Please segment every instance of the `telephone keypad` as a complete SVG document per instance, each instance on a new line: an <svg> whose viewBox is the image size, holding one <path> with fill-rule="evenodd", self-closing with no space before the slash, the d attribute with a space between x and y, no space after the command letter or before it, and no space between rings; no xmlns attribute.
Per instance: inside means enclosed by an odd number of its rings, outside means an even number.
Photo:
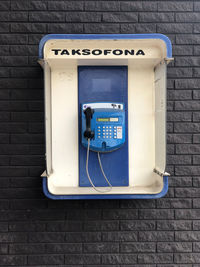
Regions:
<svg viewBox="0 0 200 267"><path fill-rule="evenodd" d="M112 139L110 138L118 139L122 139L122 126L120 125L116 126L97 126L97 131L98 137L99 139L101 138L105 138L103 139L107 138Z"/></svg>

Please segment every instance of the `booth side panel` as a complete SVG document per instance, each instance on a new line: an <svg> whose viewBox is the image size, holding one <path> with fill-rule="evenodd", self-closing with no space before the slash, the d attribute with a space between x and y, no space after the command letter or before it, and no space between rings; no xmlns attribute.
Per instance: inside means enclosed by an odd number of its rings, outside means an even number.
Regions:
<svg viewBox="0 0 200 267"><path fill-rule="evenodd" d="M164 62L160 64L155 68L155 168L162 173L166 172L165 171L166 165L166 63Z"/></svg>

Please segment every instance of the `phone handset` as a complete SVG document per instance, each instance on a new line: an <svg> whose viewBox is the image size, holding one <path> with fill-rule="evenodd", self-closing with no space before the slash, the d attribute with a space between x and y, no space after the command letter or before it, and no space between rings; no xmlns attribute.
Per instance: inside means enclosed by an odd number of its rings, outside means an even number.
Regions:
<svg viewBox="0 0 200 267"><path fill-rule="evenodd" d="M111 191L112 187L112 186L105 174L103 169L100 157L100 153L98 152L97 151L98 157L99 165L102 173L105 179L109 186L109 189L103 190L101 190L97 188L96 187L92 181L92 180L89 173L88 166L89 160L90 142L91 139L94 138L94 131L91 130L91 120L93 116L94 110L89 107L87 107L84 111L85 116L86 120L86 129L84 132L84 136L87 140L88 142L87 151L86 166L86 170L87 176L89 180L90 183L95 190L100 193L105 193Z"/></svg>
<svg viewBox="0 0 200 267"><path fill-rule="evenodd" d="M84 112L86 119L86 129L84 133L84 137L88 139L90 139L94 138L94 131L91 130L91 121L94 111L94 110L89 107L87 107L84 111Z"/></svg>

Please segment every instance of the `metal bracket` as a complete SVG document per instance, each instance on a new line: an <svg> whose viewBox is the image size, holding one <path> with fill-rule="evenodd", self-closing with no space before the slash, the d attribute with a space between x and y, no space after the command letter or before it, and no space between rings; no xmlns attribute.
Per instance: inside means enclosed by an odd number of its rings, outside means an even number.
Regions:
<svg viewBox="0 0 200 267"><path fill-rule="evenodd" d="M162 177L165 176L170 176L170 174L166 172L162 172L158 171L155 167L153 171L154 172L160 176Z"/></svg>

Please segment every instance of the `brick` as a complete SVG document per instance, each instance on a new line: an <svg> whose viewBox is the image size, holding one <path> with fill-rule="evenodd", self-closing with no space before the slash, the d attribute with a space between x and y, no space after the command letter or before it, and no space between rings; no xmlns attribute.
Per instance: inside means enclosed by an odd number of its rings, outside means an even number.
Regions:
<svg viewBox="0 0 200 267"><path fill-rule="evenodd" d="M183 144L192 143L192 135L190 134L177 134L171 133L173 134L168 134L167 137L167 142L170 144Z"/></svg>
<svg viewBox="0 0 200 267"><path fill-rule="evenodd" d="M181 80L176 80L175 83L175 87L178 89L184 89L193 88L191 89L195 88L199 88L199 84L198 84L200 80L198 79L179 79Z"/></svg>
<svg viewBox="0 0 200 267"><path fill-rule="evenodd" d="M200 121L200 112L194 112L193 115L193 121L195 122Z"/></svg>
<svg viewBox="0 0 200 267"><path fill-rule="evenodd" d="M193 223L193 230L200 230L200 221L196 220L194 220Z"/></svg>
<svg viewBox="0 0 200 267"><path fill-rule="evenodd" d="M137 262L137 255L124 254L120 255L115 254L109 255L109 254L107 255L102 255L102 263L105 264L132 264Z"/></svg>
<svg viewBox="0 0 200 267"><path fill-rule="evenodd" d="M120 9L120 3L115 1L107 1L105 2L101 1L85 1L85 10L88 11L103 11L107 10L112 11L119 11Z"/></svg>
<svg viewBox="0 0 200 267"><path fill-rule="evenodd" d="M125 253L131 253L148 252L155 252L156 250L156 248L155 243L149 243L139 242L135 243L137 242L132 243L134 242L129 242L127 243L123 242L120 246L120 252Z"/></svg>
<svg viewBox="0 0 200 267"><path fill-rule="evenodd" d="M16 122L43 122L44 120L44 114L41 112L11 112L11 121Z"/></svg>
<svg viewBox="0 0 200 267"><path fill-rule="evenodd" d="M146 33L155 32L156 30L156 26L157 25L148 23L144 24L146 23L140 24L129 24L125 23L127 24L122 24L120 25L121 31L121 33L142 33L140 32Z"/></svg>
<svg viewBox="0 0 200 267"><path fill-rule="evenodd" d="M193 251L195 252L199 252L200 250L200 242L194 242L193 247Z"/></svg>
<svg viewBox="0 0 200 267"><path fill-rule="evenodd" d="M193 208L195 208L199 209L200 207L199 199L197 198L198 199L193 199Z"/></svg>
<svg viewBox="0 0 200 267"><path fill-rule="evenodd" d="M183 66L192 67L190 66L198 67L200 63L200 57L196 56L187 56L183 57L177 57L175 60L175 65L178 66Z"/></svg>
<svg viewBox="0 0 200 267"><path fill-rule="evenodd" d="M113 210L104 210L103 213L103 218L106 219L136 219L138 217L138 213L137 210L131 210L123 209L119 210L121 209L116 210L112 209Z"/></svg>
<svg viewBox="0 0 200 267"><path fill-rule="evenodd" d="M168 24L170 23L161 23L157 25L157 32L164 33L191 33L193 30L193 25L191 24L172 23Z"/></svg>
<svg viewBox="0 0 200 267"><path fill-rule="evenodd" d="M6 244L0 244L0 254L8 254L8 245Z"/></svg>
<svg viewBox="0 0 200 267"><path fill-rule="evenodd" d="M66 22L100 22L101 20L101 15L100 13L92 12L94 13L80 12L75 12L77 13L71 12L67 12L66 15Z"/></svg>
<svg viewBox="0 0 200 267"><path fill-rule="evenodd" d="M189 253L179 254L181 253L177 254L179 253L175 254L174 258L174 262L177 263L200 263L200 261L199 254L197 253Z"/></svg>
<svg viewBox="0 0 200 267"><path fill-rule="evenodd" d="M86 243L88 244L83 244L83 252L86 253L115 253L119 252L119 245L115 243Z"/></svg>
<svg viewBox="0 0 200 267"><path fill-rule="evenodd" d="M141 232L143 231L139 232L139 241L142 241L146 242L151 241L149 242L158 241L173 241L174 239L174 233L169 231L165 232L166 231L145 231Z"/></svg>
<svg viewBox="0 0 200 267"><path fill-rule="evenodd" d="M45 253L45 245L43 244L33 244L22 243L18 244L10 244L9 246L9 250L10 254L30 254Z"/></svg>
<svg viewBox="0 0 200 267"><path fill-rule="evenodd" d="M192 113L188 112L178 112L172 111L174 112L168 112L167 116L167 120L170 121L174 122L175 120L175 122L182 121L182 122L187 121L185 122L190 121L192 121ZM175 106L176 108L176 103Z"/></svg>
<svg viewBox="0 0 200 267"><path fill-rule="evenodd" d="M82 245L77 243L70 243L72 244L68 243L68 244L57 243L55 244L46 244L46 251L48 251L48 253L58 253L56 254L61 253L65 254L68 253L81 253L82 251Z"/></svg>
<svg viewBox="0 0 200 267"><path fill-rule="evenodd" d="M126 200L121 199L123 200L120 200L120 207L123 208L137 208L141 209L146 208L146 209L151 208L155 208L155 201L150 200L146 199L141 199L139 200L135 199L134 201L125 199Z"/></svg>
<svg viewBox="0 0 200 267"><path fill-rule="evenodd" d="M198 12L194 12L186 13L182 12L184 13L176 13L176 21L179 22L190 22L188 23L194 22L198 22L200 21L199 14Z"/></svg>
<svg viewBox="0 0 200 267"><path fill-rule="evenodd" d="M0 26L0 33L9 32L9 24L7 23L1 23Z"/></svg>
<svg viewBox="0 0 200 267"><path fill-rule="evenodd" d="M176 36L176 43L179 44L199 44L200 38L199 40L199 35L197 34L189 34L185 35L184 33L184 35L180 34L181 35Z"/></svg>
<svg viewBox="0 0 200 267"><path fill-rule="evenodd" d="M117 231L119 228L119 222L117 221L86 221L88 222L84 224L84 229L87 231Z"/></svg>
<svg viewBox="0 0 200 267"><path fill-rule="evenodd" d="M198 231L177 231L179 232L175 232L175 240L178 241L188 242L193 241L198 241L200 236L200 232Z"/></svg>
<svg viewBox="0 0 200 267"><path fill-rule="evenodd" d="M28 224L26 223L28 222L9 222L9 231L14 232L32 232L45 231L45 223L43 222L32 222Z"/></svg>
<svg viewBox="0 0 200 267"><path fill-rule="evenodd" d="M192 252L192 243L180 242L164 242L160 243L160 241L157 245L157 251L160 252L174 252L172 253L181 252Z"/></svg>
<svg viewBox="0 0 200 267"><path fill-rule="evenodd" d="M199 45L195 45L197 46L194 46L194 55L195 55L199 56L200 54L200 46Z"/></svg>
<svg viewBox="0 0 200 267"><path fill-rule="evenodd" d="M159 220L161 221L157 221L157 230L168 230L166 231L171 230L190 230L192 229L192 225L190 221L178 220L165 220L167 221Z"/></svg>
<svg viewBox="0 0 200 267"><path fill-rule="evenodd" d="M193 49L192 49L193 47L189 45L173 45L172 50L173 50L172 54L175 55L181 56L181 55L185 56L189 55L193 55Z"/></svg>
<svg viewBox="0 0 200 267"><path fill-rule="evenodd" d="M172 219L174 218L174 214L172 210L167 210L169 209L164 210L160 209L149 209L145 210L140 210L139 213L139 218L142 219L157 219L161 218L166 219Z"/></svg>
<svg viewBox="0 0 200 267"><path fill-rule="evenodd" d="M64 238L65 234L60 232L58 233L39 232L35 233L29 233L29 240L30 242L41 243L45 242L48 243L55 243L64 242Z"/></svg>
<svg viewBox="0 0 200 267"><path fill-rule="evenodd" d="M10 20L14 22L19 22L17 21L21 22L20 21L22 22L30 20L29 19L29 17L28 12L24 12L18 11L16 12L11 12L10 15Z"/></svg>
<svg viewBox="0 0 200 267"><path fill-rule="evenodd" d="M135 232L104 232L106 233L102 233L102 240L105 241L113 242L116 241L123 241L127 242L131 241L133 242L137 241L137 233Z"/></svg>
<svg viewBox="0 0 200 267"><path fill-rule="evenodd" d="M66 10L79 11L83 10L83 1L75 1L77 2L71 1L48 1L48 10L56 10L60 11L61 10Z"/></svg>
<svg viewBox="0 0 200 267"><path fill-rule="evenodd" d="M52 222L47 222L47 231L52 232L62 232L64 231L68 232L70 231L75 232L79 231L78 232L82 230L82 222L80 221L69 221L67 222L63 221L59 222L55 221L50 221Z"/></svg>
<svg viewBox="0 0 200 267"><path fill-rule="evenodd" d="M44 144L44 135L42 134L12 134L11 137L11 143L14 144ZM0 136L0 141L1 139L1 134Z"/></svg>
<svg viewBox="0 0 200 267"><path fill-rule="evenodd" d="M170 67L172 68L168 68L167 75L168 73L168 77L173 78L178 78L183 77L183 78L187 77L191 78L193 74L192 69L193 68L185 68L177 67L179 68L175 67Z"/></svg>
<svg viewBox="0 0 200 267"><path fill-rule="evenodd" d="M199 187L200 185L200 177L194 177L193 180L193 187Z"/></svg>
<svg viewBox="0 0 200 267"><path fill-rule="evenodd" d="M158 11L170 11L174 12L179 11L193 11L193 5L192 3L188 1L189 2L183 1L169 1L167 2L159 2L158 5Z"/></svg>
<svg viewBox="0 0 200 267"><path fill-rule="evenodd" d="M190 164L192 163L192 159L191 156L187 155L169 155L167 158L167 164L176 165L185 165Z"/></svg>
<svg viewBox="0 0 200 267"><path fill-rule="evenodd" d="M11 209L18 210L24 209L25 210L29 208L30 209L38 209L45 208L46 206L45 202L43 202L40 200L24 199L26 200L18 200L10 201L10 205ZM32 213L31 216L32 217L33 217ZM45 212L44 213L46 216ZM24 185L23 187L25 187ZM41 216L40 217L41 219ZM48 216L47 217L48 219Z"/></svg>
<svg viewBox="0 0 200 267"><path fill-rule="evenodd" d="M152 13L154 12L150 13L144 12L139 14L139 22L160 22L158 23L165 22L173 22L174 20L174 14L172 13Z"/></svg>
<svg viewBox="0 0 200 267"><path fill-rule="evenodd" d="M0 10L9 10L10 6L10 5L9 1L1 1L0 4Z"/></svg>
<svg viewBox="0 0 200 267"><path fill-rule="evenodd" d="M18 242L20 243L28 241L27 240L27 234L23 233L0 233L0 242L3 243Z"/></svg>
<svg viewBox="0 0 200 267"><path fill-rule="evenodd" d="M167 147L167 155L174 154L175 150L175 146L171 144L172 145L168 144Z"/></svg>
<svg viewBox="0 0 200 267"><path fill-rule="evenodd" d="M96 32L103 33L111 33L109 32L115 33L119 33L119 24L117 24L111 23L113 24L104 23L96 24L94 23L93 25L89 24L85 24L84 27L84 32L87 33L98 33Z"/></svg>
<svg viewBox="0 0 200 267"><path fill-rule="evenodd" d="M57 24L48 24L48 32L53 33L51 32L64 33L83 33L83 25L79 24L69 23L66 24L62 23L63 24L59 23L55 23Z"/></svg>
<svg viewBox="0 0 200 267"><path fill-rule="evenodd" d="M103 13L102 21L105 22L110 22L114 23L123 22L136 22L138 21L138 17L137 14L133 13L130 13L126 12L128 13L122 12L124 13Z"/></svg>
<svg viewBox="0 0 200 267"><path fill-rule="evenodd" d="M124 220L120 222L120 230L125 231L131 231L136 230L140 231L145 230L155 230L156 224L155 226L155 221L149 221L151 220L146 221L138 220Z"/></svg>
<svg viewBox="0 0 200 267"><path fill-rule="evenodd" d="M41 23L14 23L12 24L11 25L11 32L15 32L30 33L28 32L33 33L41 33L46 31L46 25Z"/></svg>
<svg viewBox="0 0 200 267"><path fill-rule="evenodd" d="M66 233L65 236L65 242L70 242L68 243L76 242L80 243L81 242L97 242L101 241L101 233L99 232L86 232L82 233L78 232L73 232L69 233ZM111 241L113 241L112 239Z"/></svg>
<svg viewBox="0 0 200 267"><path fill-rule="evenodd" d="M170 186L177 187L187 187L192 186L192 177L179 177L175 176L177 177L171 177L170 180Z"/></svg>
<svg viewBox="0 0 200 267"><path fill-rule="evenodd" d="M141 263L172 263L173 261L173 254L163 254L159 253L155 254L152 254L148 253L150 254L139 255L138 258L138 262Z"/></svg>
<svg viewBox="0 0 200 267"><path fill-rule="evenodd" d="M188 123L184 122L186 123L176 123L174 128L174 132L177 133L198 133L200 131L200 127L198 123Z"/></svg>
<svg viewBox="0 0 200 267"><path fill-rule="evenodd" d="M25 264L26 264L26 256L12 255L0 255L0 265L4 266L11 265L21 266Z"/></svg>
<svg viewBox="0 0 200 267"><path fill-rule="evenodd" d="M26 44L28 41L28 36L24 34L0 34L0 43L5 45L12 44Z"/></svg>
<svg viewBox="0 0 200 267"><path fill-rule="evenodd" d="M1 55L0 60L2 63L2 65L7 66L24 66L28 65L28 59L27 57L23 57L13 56L12 57L8 56L2 56Z"/></svg>
<svg viewBox="0 0 200 267"><path fill-rule="evenodd" d="M64 262L64 255L54 255L50 254L52 255L32 255L28 256L28 263L29 265L34 264L32 265L37 265L37 266L41 264L41 265L48 264L46 265L51 264L63 264Z"/></svg>
<svg viewBox="0 0 200 267"><path fill-rule="evenodd" d="M181 145L177 145L176 148L176 152L179 154L199 154L200 150L200 145L192 144L179 144Z"/></svg>
<svg viewBox="0 0 200 267"><path fill-rule="evenodd" d="M29 21L32 22L36 21L37 22L41 22L39 21L46 22L51 22L55 21L56 22L60 22L65 21L65 17L64 13L58 12L46 12L40 11L42 12L30 12L29 15Z"/></svg>
<svg viewBox="0 0 200 267"><path fill-rule="evenodd" d="M200 210L198 209L186 209L182 210L176 210L175 213L175 217L178 219L200 219Z"/></svg>
<svg viewBox="0 0 200 267"><path fill-rule="evenodd" d="M100 264L101 262L101 256L96 254L97 255L93 254L92 255L88 254L89 255L85 254L85 255L72 254L70 255L65 255L65 263L72 265L73 264Z"/></svg>
<svg viewBox="0 0 200 267"><path fill-rule="evenodd" d="M193 76L198 78L200 74L199 68L193 68Z"/></svg>
<svg viewBox="0 0 200 267"><path fill-rule="evenodd" d="M170 208L179 209L188 208L192 208L192 203L191 199L173 199L175 198L171 199L166 199L162 198L164 199L158 199L157 202L157 207L160 208L166 208L164 209Z"/></svg>
<svg viewBox="0 0 200 267"><path fill-rule="evenodd" d="M195 197L193 198L198 197L199 197L200 190L198 189L200 188L177 188L176 190L175 188L175 193L176 197L181 197L179 198L183 197L182 198L186 197L190 198ZM183 169L185 168L187 167L183 167ZM190 172L190 169L189 170Z"/></svg>
<svg viewBox="0 0 200 267"><path fill-rule="evenodd" d="M1 10L0 15L0 21L9 21L9 13L4 11L2 12Z"/></svg>

